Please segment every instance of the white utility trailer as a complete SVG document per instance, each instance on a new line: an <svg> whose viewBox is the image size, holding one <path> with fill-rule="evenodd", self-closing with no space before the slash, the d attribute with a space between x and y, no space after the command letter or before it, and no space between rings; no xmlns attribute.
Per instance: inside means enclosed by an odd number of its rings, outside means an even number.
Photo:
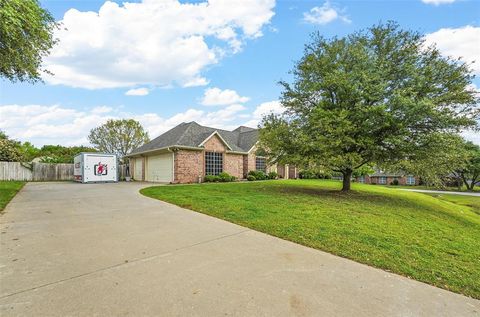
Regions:
<svg viewBox="0 0 480 317"><path fill-rule="evenodd" d="M85 183L108 182L117 182L118 180L117 156L113 154L97 153L87 153L83 152L74 157L74 181Z"/></svg>

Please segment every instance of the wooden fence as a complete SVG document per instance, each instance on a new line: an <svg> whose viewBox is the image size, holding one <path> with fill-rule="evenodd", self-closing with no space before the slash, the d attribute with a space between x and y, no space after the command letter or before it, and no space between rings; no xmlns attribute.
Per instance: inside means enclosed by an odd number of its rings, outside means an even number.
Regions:
<svg viewBox="0 0 480 317"><path fill-rule="evenodd" d="M12 180L25 181L29 181L33 180L33 170L26 167L23 163L17 162L0 162L0 180Z"/></svg>
<svg viewBox="0 0 480 317"><path fill-rule="evenodd" d="M0 162L0 180L34 181L58 181L73 180L74 164L37 163L37 162L30 163L12 162ZM118 165L119 180L125 180L127 165Z"/></svg>

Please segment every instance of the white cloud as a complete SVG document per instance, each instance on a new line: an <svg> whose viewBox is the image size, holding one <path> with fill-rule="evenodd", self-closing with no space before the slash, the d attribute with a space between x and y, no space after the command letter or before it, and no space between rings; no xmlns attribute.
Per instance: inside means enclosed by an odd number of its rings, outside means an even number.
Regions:
<svg viewBox="0 0 480 317"><path fill-rule="evenodd" d="M338 19L346 23L350 23L351 22L348 17L342 14L343 10L336 8L327 0L322 6L318 6L314 7L308 12L304 12L304 21L312 24L323 25L327 24L334 21Z"/></svg>
<svg viewBox="0 0 480 317"><path fill-rule="evenodd" d="M237 120L246 109L243 105L233 104L216 111L207 111L195 109L190 109L167 118L162 117L155 113L135 114L120 111L111 107L101 106L86 110L77 110L56 105L51 106L33 105L6 105L0 106L0 126L10 137L22 141L29 141L38 146L46 144L59 144L67 146L76 145L88 145L87 135L91 129L104 123L109 119L132 118L139 121L149 133L152 138L157 136L182 122L196 121L201 124L226 129L234 129L238 124Z"/></svg>
<svg viewBox="0 0 480 317"><path fill-rule="evenodd" d="M253 127L257 127L261 121L264 116L272 113L274 114L278 114L282 113L286 110L285 107L283 107L279 101L268 101L270 102L266 102L262 103L258 106L257 107L252 114L251 119L244 124L246 126Z"/></svg>
<svg viewBox="0 0 480 317"><path fill-rule="evenodd" d="M436 6L443 4L449 4L454 2L457 0L422 0L423 3L428 4L432 4Z"/></svg>
<svg viewBox="0 0 480 317"><path fill-rule="evenodd" d="M471 66L476 74L480 74L480 27L476 27L468 25L460 28L443 28L435 32L426 35L425 37L427 45L435 44L440 51L446 56L450 56L454 58L462 57L463 60L468 63L475 61Z"/></svg>
<svg viewBox="0 0 480 317"><path fill-rule="evenodd" d="M134 88L136 89L131 89L126 92L125 95L130 96L144 96L149 94L149 90L146 88Z"/></svg>
<svg viewBox="0 0 480 317"><path fill-rule="evenodd" d="M92 109L91 112L97 114L102 114L109 113L113 111L113 109L112 107L104 106L99 106Z"/></svg>
<svg viewBox="0 0 480 317"><path fill-rule="evenodd" d="M172 84L183 86L193 86L206 85L209 81L201 74L207 67L216 63L226 55L239 52L247 40L262 36L262 28L269 23L274 14L275 0L210 0L198 3L185 3L178 0L144 0L139 3L126 2L121 5L107 0L97 12L82 12L75 9L68 10L61 21L63 27L54 34L60 41L45 60L45 67L56 75L44 77L48 83L93 89L121 87L132 87L138 85L166 86Z"/></svg>
<svg viewBox="0 0 480 317"><path fill-rule="evenodd" d="M208 106L229 105L237 103L243 103L247 102L250 98L240 96L235 90L227 89L223 90L219 88L215 87L211 88L205 90L204 95L201 101L202 105Z"/></svg>

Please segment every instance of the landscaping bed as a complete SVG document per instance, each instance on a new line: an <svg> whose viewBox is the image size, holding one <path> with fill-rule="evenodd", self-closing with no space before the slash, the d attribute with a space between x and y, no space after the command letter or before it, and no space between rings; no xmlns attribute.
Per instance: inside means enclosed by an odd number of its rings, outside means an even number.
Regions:
<svg viewBox="0 0 480 317"><path fill-rule="evenodd" d="M275 181L149 187L141 190L141 194L159 199L295 242L416 279L433 285L480 299L480 216L476 213L480 204L480 198L468 196L464 198L436 197L429 195L361 184L353 184L353 191L346 193L339 191L342 183L328 180L283 180Z"/></svg>

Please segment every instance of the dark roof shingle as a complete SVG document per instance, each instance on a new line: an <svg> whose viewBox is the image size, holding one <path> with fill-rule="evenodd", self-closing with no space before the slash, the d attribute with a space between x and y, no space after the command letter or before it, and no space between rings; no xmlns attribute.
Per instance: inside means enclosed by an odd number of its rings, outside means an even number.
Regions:
<svg viewBox="0 0 480 317"><path fill-rule="evenodd" d="M193 121L188 123L182 123L166 132L149 142L131 152L130 155L167 147L175 146L200 147L200 144L213 133L217 131L231 149L232 151L241 152L247 152L254 146L258 139L258 130L252 128L241 126L234 130L230 131L203 126Z"/></svg>

